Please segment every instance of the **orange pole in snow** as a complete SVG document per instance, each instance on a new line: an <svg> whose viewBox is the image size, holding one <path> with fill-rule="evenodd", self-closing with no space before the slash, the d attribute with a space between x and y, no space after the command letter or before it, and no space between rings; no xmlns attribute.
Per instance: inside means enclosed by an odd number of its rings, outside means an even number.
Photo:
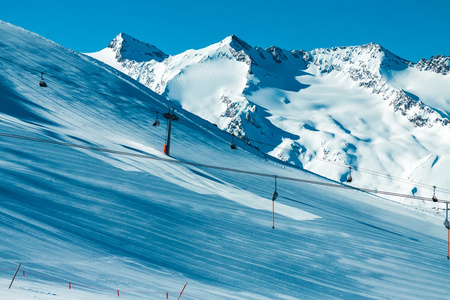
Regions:
<svg viewBox="0 0 450 300"><path fill-rule="evenodd" d="M178 300L179 300L187 284L187 281L183 288L181 292L180 293L180 294L177 299Z"/></svg>

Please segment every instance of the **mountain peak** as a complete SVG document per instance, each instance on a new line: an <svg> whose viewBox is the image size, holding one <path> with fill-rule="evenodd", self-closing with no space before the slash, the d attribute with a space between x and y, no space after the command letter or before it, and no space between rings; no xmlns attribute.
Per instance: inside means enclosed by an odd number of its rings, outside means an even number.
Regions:
<svg viewBox="0 0 450 300"><path fill-rule="evenodd" d="M110 48L116 53L116 57L118 61L128 60L132 60L138 62L148 61L155 60L161 62L169 56L154 46L140 41L125 33L121 33L112 40L108 46Z"/></svg>
<svg viewBox="0 0 450 300"><path fill-rule="evenodd" d="M248 51L253 48L247 43L243 40L236 36L237 35L232 34L232 35L227 37L223 40L220 42L224 44L229 44L230 46L231 47L238 51L241 50Z"/></svg>
<svg viewBox="0 0 450 300"><path fill-rule="evenodd" d="M363 49L368 49L368 53L369 52L377 53L376 52L382 53L384 58L388 61L394 61L398 64L406 65L410 63L410 62L402 58L390 51L385 48L379 44L377 44L372 42L361 46L359 47Z"/></svg>
<svg viewBox="0 0 450 300"><path fill-rule="evenodd" d="M379 44L372 42L369 43L359 46L362 48L373 49L382 51L386 49Z"/></svg>

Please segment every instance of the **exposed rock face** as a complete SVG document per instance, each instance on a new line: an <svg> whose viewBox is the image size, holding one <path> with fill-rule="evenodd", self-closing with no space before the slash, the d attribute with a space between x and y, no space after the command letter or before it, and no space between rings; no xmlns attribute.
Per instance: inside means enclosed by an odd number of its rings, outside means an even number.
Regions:
<svg viewBox="0 0 450 300"><path fill-rule="evenodd" d="M130 36L124 33L121 33L113 39L107 47L111 49L116 53L116 58L118 62L123 62L126 60L138 62L144 62L154 60L161 62L169 56L154 46L146 43L141 42Z"/></svg>
<svg viewBox="0 0 450 300"><path fill-rule="evenodd" d="M450 58L449 56L445 56L437 55L436 57L432 56L430 60L427 60L423 58L414 66L420 70L431 71L445 75L449 74L450 66Z"/></svg>

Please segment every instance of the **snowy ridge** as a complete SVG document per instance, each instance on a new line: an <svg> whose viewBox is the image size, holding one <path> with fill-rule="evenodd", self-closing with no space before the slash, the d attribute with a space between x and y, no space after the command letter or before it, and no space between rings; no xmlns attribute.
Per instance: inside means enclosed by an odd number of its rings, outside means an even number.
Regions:
<svg viewBox="0 0 450 300"><path fill-rule="evenodd" d="M366 45L354 47L346 47L326 49L317 49L305 54L304 59L320 68L320 72L329 72L336 70L346 74L360 85L380 95L393 106L395 111L400 111L414 126L421 127L425 126L430 127L437 125L444 126L448 125L449 120L421 102L413 99L403 91L392 87L383 75L387 73L404 70L413 64L403 59L388 51L379 45L372 43ZM417 66L420 70L432 70L438 73L447 74L441 72L439 68L435 68L425 67L421 60Z"/></svg>
<svg viewBox="0 0 450 300"><path fill-rule="evenodd" d="M141 65L147 66L156 64L162 62L169 56L154 46L146 43L141 42L124 33L121 33L111 41L107 48L95 53L89 55L100 60L101 60L119 70L123 72L129 69L143 68Z"/></svg>
<svg viewBox="0 0 450 300"><path fill-rule="evenodd" d="M115 58L120 62L127 60L139 62L148 61L154 60L160 62L167 58L169 56L154 46L146 43L143 43L124 33L120 33L119 35L112 40L108 46L112 51L116 53Z"/></svg>
<svg viewBox="0 0 450 300"><path fill-rule="evenodd" d="M399 204L355 190L339 189L285 179L293 178L331 184L327 179L266 157L240 140L235 140L239 150L230 150L229 135L197 116L178 107L175 112L180 119L173 127L171 158L162 153L167 123L162 121L159 127L152 127L156 112L167 112L167 100L123 74L93 59L69 50L6 23L0 23L1 48L0 59L0 153L0 299L119 299L137 299L178 295L183 285L188 282L183 299L259 299L344 299L355 298L390 299L447 298L450 266L446 257L447 230L442 226L443 210L431 214L414 206ZM204 59L201 71L211 71L203 78L193 63L176 75L168 85L172 94L181 91L174 88L195 83L197 78L215 80L232 100L244 99L241 92L249 88L245 79L230 75L244 73L254 80L271 66L286 67L261 50L268 60L259 59L252 76L246 63L227 60ZM329 138L332 130L349 126L327 101L329 115L321 119L309 111L293 106L312 103L295 99L295 94L278 88L276 101L267 106L276 118L277 108L292 104L291 113L301 120L303 111L310 115L300 138L284 139L283 143L300 147L313 146L316 134L327 136L324 146L329 147L335 140ZM311 68L299 75L303 86L291 81L286 86L304 92L310 88L320 88L324 100L327 86L335 91L340 87L332 85L339 79L345 95L352 90L356 100L377 102L380 98L366 91L351 89L348 84L351 80L331 73L323 78L306 72L318 71ZM412 166L411 174L419 177L425 172L434 172L448 157L431 155L427 149L420 151L424 158ZM260 176L171 162L172 161L194 162L269 175ZM412 159L407 153L397 157L401 143L396 142L389 154L397 161L388 161L387 165ZM7 288L20 261L28 275L19 273L11 289ZM274 89L261 89L251 94L253 101ZM274 175L278 175L276 203L271 201L274 185ZM214 45L225 55L233 55L226 45ZM40 72L44 72L48 88L39 87ZM403 86L406 73L395 76L396 84ZM193 52L187 52L192 61L205 58ZM215 89L203 91L213 103ZM218 65L228 70L214 78ZM275 208L275 229L272 228L272 204ZM287 81L266 80L276 86ZM418 139L423 139L418 128L413 128ZM411 140L395 131L397 139ZM285 129L292 125L286 113ZM70 290L66 284L73 280L76 284ZM261 113L262 101L253 113ZM311 143L307 143L307 131L311 131ZM361 140L365 139L361 132L353 132ZM92 151L94 147L113 151ZM395 123L388 129L399 130ZM353 141L360 151L361 142ZM325 123L328 133L320 127ZM336 131L337 139L344 137Z"/></svg>
<svg viewBox="0 0 450 300"><path fill-rule="evenodd" d="M450 57L448 56L437 55L436 57L432 56L430 60L427 60L423 58L416 64L415 63L415 67L422 71L431 71L445 75L449 74L450 66Z"/></svg>

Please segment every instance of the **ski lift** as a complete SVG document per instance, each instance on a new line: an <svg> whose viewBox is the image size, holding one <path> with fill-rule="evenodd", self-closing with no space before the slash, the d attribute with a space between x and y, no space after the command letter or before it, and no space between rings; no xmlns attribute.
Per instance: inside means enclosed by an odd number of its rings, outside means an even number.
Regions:
<svg viewBox="0 0 450 300"><path fill-rule="evenodd" d="M438 200L436 196L435 195L436 186L433 186L434 191L433 192L433 197L432 198L433 202L438 202Z"/></svg>
<svg viewBox="0 0 450 300"><path fill-rule="evenodd" d="M273 177L275 178L275 189L272 196L272 200L273 216L273 224L272 228L274 229L275 228L274 219L274 206L275 200L276 200L278 196L277 189L277 176Z"/></svg>
<svg viewBox="0 0 450 300"><path fill-rule="evenodd" d="M278 195L277 191L275 190L272 197L272 201L275 201L277 199Z"/></svg>
<svg viewBox="0 0 450 300"><path fill-rule="evenodd" d="M230 144L230 148L234 150L238 148L237 147L234 143L234 138L232 135L232 139Z"/></svg>
<svg viewBox="0 0 450 300"><path fill-rule="evenodd" d="M352 182L351 169L353 168L349 167L349 173L347 177L347 180L345 180L349 183Z"/></svg>
<svg viewBox="0 0 450 300"><path fill-rule="evenodd" d="M156 112L156 118L153 123L153 126L159 126L160 124L160 122L158 118L158 112Z"/></svg>
<svg viewBox="0 0 450 300"><path fill-rule="evenodd" d="M44 73L42 71L41 74L41 79L39 83L40 87L47 87L47 85L43 77Z"/></svg>

